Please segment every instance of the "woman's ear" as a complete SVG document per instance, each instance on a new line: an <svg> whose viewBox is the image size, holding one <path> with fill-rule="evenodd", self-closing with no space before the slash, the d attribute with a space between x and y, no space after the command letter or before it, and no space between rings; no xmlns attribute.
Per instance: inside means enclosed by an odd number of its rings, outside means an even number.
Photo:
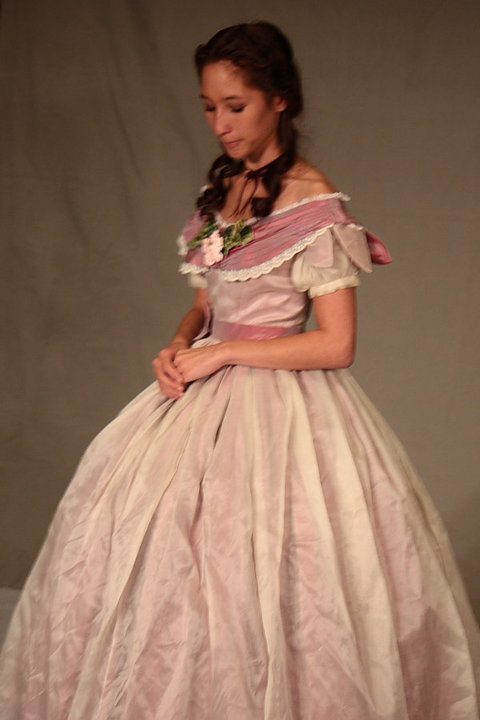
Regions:
<svg viewBox="0 0 480 720"><path fill-rule="evenodd" d="M274 96L272 100L272 108L277 112L282 112L286 110L287 108L287 102L283 97L279 96Z"/></svg>

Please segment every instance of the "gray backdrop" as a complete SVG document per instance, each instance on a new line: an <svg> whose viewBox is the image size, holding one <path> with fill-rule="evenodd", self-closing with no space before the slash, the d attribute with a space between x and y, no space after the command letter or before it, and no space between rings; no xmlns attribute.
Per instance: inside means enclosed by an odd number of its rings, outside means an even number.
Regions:
<svg viewBox="0 0 480 720"><path fill-rule="evenodd" d="M233 1L96 0L87 4L71 0L4 0L1 21L1 274L2 342L1 585L20 586L37 552L52 513L88 441L150 378L150 360L168 340L191 297L177 271L175 237L204 179L204 172L216 149L201 115L191 57L194 47L222 26L250 19L270 19L283 27L292 39L303 73L307 108L302 125L304 153L353 198L352 211L388 244L396 262L365 279L360 290L360 330L358 357L353 372L404 442L446 521L474 605L480 610L478 499L479 495L479 242L479 3L466 0L291 2Z"/></svg>

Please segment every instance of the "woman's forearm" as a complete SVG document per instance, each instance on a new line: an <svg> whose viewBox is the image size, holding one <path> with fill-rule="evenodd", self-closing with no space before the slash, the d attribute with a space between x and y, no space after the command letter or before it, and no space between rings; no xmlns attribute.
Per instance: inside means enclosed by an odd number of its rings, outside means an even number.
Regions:
<svg viewBox="0 0 480 720"><path fill-rule="evenodd" d="M355 290L351 287L325 296L314 298L313 307L318 329L298 335L269 340L251 341L238 341L226 342L221 350L225 358L225 364L245 365L263 368L297 370L306 369L330 369L350 366L354 360L356 337L356 311Z"/></svg>
<svg viewBox="0 0 480 720"><path fill-rule="evenodd" d="M220 348L224 365L243 365L261 368L296 370L319 369L331 369L351 366L354 359L355 351L355 339L354 334L341 334L334 336L329 332L314 330L309 332L289 337L266 340L251 340L225 341Z"/></svg>
<svg viewBox="0 0 480 720"><path fill-rule="evenodd" d="M180 323L170 344L171 347L184 348L188 348L196 336L200 331L205 321L205 313L208 306L208 296L206 290L202 289L198 289L195 296L195 301L194 305L189 312L185 315Z"/></svg>
<svg viewBox="0 0 480 720"><path fill-rule="evenodd" d="M176 352L174 362L176 369L180 372L184 382L188 382L207 376L228 365L242 365L260 368L293 370L332 369L347 367L352 364L355 351L356 329L355 295L354 288L347 288L325 296L313 299L313 307L318 329L308 332L287 337L264 340L229 340L205 346L187 349L182 347Z"/></svg>
<svg viewBox="0 0 480 720"><path fill-rule="evenodd" d="M181 347L186 348L190 347L191 343L202 327L204 322L204 311L198 307L194 307L185 315L177 329L173 338L169 346Z"/></svg>

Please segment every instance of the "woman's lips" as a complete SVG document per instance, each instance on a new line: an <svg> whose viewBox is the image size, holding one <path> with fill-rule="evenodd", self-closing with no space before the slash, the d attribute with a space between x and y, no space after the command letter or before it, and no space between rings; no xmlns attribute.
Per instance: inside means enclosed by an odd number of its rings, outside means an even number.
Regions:
<svg viewBox="0 0 480 720"><path fill-rule="evenodd" d="M222 141L223 146L228 149L233 149L237 147L239 145L240 141L241 140L237 140L235 141Z"/></svg>

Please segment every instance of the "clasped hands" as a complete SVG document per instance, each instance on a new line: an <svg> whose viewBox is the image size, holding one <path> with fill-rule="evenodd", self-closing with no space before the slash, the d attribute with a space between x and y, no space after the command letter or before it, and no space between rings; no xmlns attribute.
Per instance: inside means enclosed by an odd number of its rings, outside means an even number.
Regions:
<svg viewBox="0 0 480 720"><path fill-rule="evenodd" d="M189 348L185 345L180 343L171 343L173 344L160 351L152 363L155 376L163 394L170 398L179 398L184 394L187 384L192 381L212 374L226 364L224 349L224 343L220 343L196 348Z"/></svg>

